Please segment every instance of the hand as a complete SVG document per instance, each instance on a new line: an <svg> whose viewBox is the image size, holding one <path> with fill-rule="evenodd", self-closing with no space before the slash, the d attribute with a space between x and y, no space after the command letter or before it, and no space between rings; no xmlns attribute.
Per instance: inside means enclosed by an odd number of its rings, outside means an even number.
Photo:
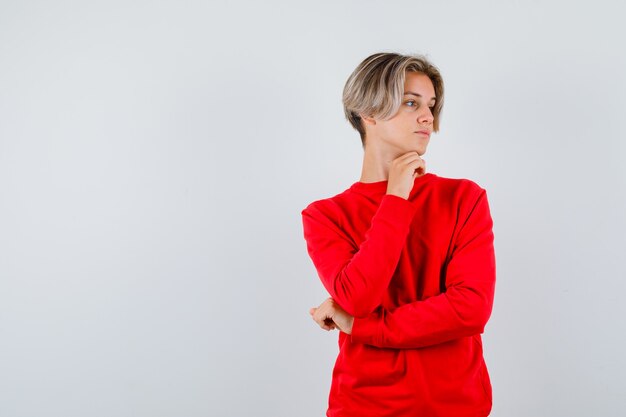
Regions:
<svg viewBox="0 0 626 417"><path fill-rule="evenodd" d="M315 322L323 329L329 331L337 328L341 331L347 334L351 334L354 320L354 316L351 316L331 298L327 298L319 307L310 309L309 312Z"/></svg>
<svg viewBox="0 0 626 417"><path fill-rule="evenodd" d="M389 177L387 190L387 194L392 194L407 199L413 187L415 178L425 174L425 161L421 158L417 152L413 151L404 154L392 161L389 170Z"/></svg>

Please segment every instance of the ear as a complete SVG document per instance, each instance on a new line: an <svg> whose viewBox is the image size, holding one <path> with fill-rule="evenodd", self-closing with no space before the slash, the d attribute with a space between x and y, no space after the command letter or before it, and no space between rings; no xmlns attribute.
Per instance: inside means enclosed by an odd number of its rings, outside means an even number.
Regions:
<svg viewBox="0 0 626 417"><path fill-rule="evenodd" d="M361 114L359 114L360 117L364 124L372 125L376 125L376 121L373 117L365 116Z"/></svg>

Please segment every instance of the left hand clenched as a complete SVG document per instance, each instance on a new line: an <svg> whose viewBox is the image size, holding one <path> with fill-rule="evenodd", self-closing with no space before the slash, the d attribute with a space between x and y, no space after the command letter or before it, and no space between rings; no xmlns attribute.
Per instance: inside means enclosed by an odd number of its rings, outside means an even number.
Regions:
<svg viewBox="0 0 626 417"><path fill-rule="evenodd" d="M310 309L309 312L315 322L322 328L328 331L337 328L341 331L347 334L351 334L354 320L354 317L350 315L331 298L327 298L319 307Z"/></svg>

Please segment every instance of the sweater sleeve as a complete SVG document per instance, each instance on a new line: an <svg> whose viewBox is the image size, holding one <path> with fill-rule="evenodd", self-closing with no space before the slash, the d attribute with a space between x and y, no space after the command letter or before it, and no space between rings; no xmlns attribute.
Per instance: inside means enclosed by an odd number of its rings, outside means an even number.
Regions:
<svg viewBox="0 0 626 417"><path fill-rule="evenodd" d="M322 282L329 294L346 312L355 317L367 317L380 304L395 270L405 243L416 208L414 204L398 196L385 194L382 199L361 244L357 247L336 222L314 205L307 207L302 213L304 236L307 243L307 249Z"/></svg>
<svg viewBox="0 0 626 417"><path fill-rule="evenodd" d="M391 311L379 307L366 318L355 318L351 335L352 341L384 348L420 348L483 332L492 310L495 287L496 268L493 241L492 223L486 191L482 190L469 216L459 232L450 258L445 271L445 292L427 299L403 305Z"/></svg>

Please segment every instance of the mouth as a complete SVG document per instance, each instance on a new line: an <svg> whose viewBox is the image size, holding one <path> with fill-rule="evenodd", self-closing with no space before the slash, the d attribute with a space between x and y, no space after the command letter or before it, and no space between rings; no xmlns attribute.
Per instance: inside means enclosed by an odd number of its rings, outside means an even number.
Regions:
<svg viewBox="0 0 626 417"><path fill-rule="evenodd" d="M430 136L430 132L428 131L418 131L413 133L421 134L426 136Z"/></svg>

